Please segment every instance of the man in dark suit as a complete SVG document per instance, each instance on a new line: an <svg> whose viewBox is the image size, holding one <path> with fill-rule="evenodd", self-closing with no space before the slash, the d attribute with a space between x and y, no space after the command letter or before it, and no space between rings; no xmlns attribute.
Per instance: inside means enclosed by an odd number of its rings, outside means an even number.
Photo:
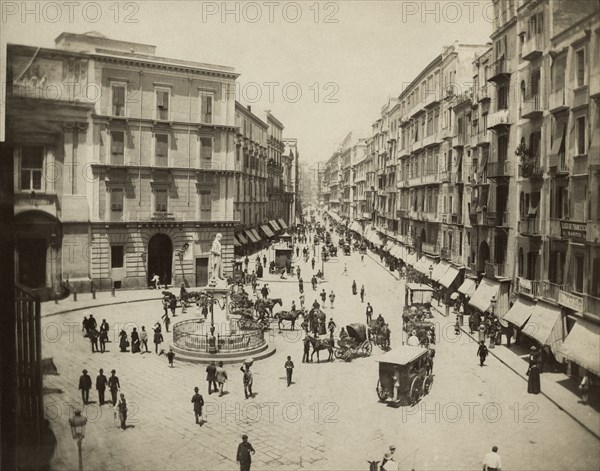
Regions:
<svg viewBox="0 0 600 471"><path fill-rule="evenodd" d="M256 452L252 446L248 441L248 437L245 433L242 437L242 441L239 445L237 451L236 461L240 463L240 471L250 471L251 463L251 453L253 454Z"/></svg>
<svg viewBox="0 0 600 471"><path fill-rule="evenodd" d="M217 393L218 389L216 381L216 366L214 360L213 363L212 361L208 367L207 365L206 371L207 375L206 380L208 383L208 395L212 394L213 391Z"/></svg>
<svg viewBox="0 0 600 471"><path fill-rule="evenodd" d="M85 405L88 404L89 398L89 391L92 386L92 381L86 369L84 369L80 377L79 382L79 388L81 391L83 404Z"/></svg>
<svg viewBox="0 0 600 471"><path fill-rule="evenodd" d="M112 369L110 378L108 380L108 384L111 394L113 408L116 405L117 401L117 393L120 388L119 378L116 375L116 371Z"/></svg>
<svg viewBox="0 0 600 471"><path fill-rule="evenodd" d="M99 405L103 405L105 402L105 391L108 381L106 377L103 373L103 369L99 369L99 374L96 379L96 389L98 392L99 401Z"/></svg>

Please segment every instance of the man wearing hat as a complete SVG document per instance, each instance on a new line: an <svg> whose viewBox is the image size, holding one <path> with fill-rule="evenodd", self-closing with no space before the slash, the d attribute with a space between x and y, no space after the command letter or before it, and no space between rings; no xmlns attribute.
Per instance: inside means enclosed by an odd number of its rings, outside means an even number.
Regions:
<svg viewBox="0 0 600 471"><path fill-rule="evenodd" d="M381 470L386 471L398 471L398 463L394 459L394 455L396 448L394 444L389 447L389 452L385 453L381 466Z"/></svg>
<svg viewBox="0 0 600 471"><path fill-rule="evenodd" d="M84 405L88 404L89 398L89 391L92 386L92 381L86 369L84 369L80 377L79 382L79 389L81 390L82 400Z"/></svg>
<svg viewBox="0 0 600 471"><path fill-rule="evenodd" d="M252 446L248 441L248 437L245 433L242 436L242 442L238 446L236 460L240 465L240 471L250 471L251 463L251 453L253 454L256 452Z"/></svg>

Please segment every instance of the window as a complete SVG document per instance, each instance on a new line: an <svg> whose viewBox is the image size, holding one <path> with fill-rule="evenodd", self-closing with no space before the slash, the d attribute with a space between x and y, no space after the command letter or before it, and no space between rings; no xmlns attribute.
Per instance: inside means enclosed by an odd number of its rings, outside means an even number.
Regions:
<svg viewBox="0 0 600 471"><path fill-rule="evenodd" d="M111 131L110 135L111 139L111 159L110 163L114 165L123 165L124 161L124 131Z"/></svg>
<svg viewBox="0 0 600 471"><path fill-rule="evenodd" d="M199 190L200 204L200 220L211 220L212 202L212 194L210 190Z"/></svg>
<svg viewBox="0 0 600 471"><path fill-rule="evenodd" d="M44 160L44 148L41 146L23 146L21 149L21 190L42 190L42 175Z"/></svg>
<svg viewBox="0 0 600 471"><path fill-rule="evenodd" d="M498 98L498 104L497 106L498 110L508 109L508 102L509 88L508 84L503 84L498 86L497 92Z"/></svg>
<svg viewBox="0 0 600 471"><path fill-rule="evenodd" d="M201 123L212 123L213 107L213 96L209 94L201 94ZM246 130L246 122L244 119L244 127ZM250 127L250 140L251 138L251 124ZM244 131L244 135L246 135L246 131Z"/></svg>
<svg viewBox="0 0 600 471"><path fill-rule="evenodd" d="M112 107L112 116L125 116L125 103L126 83L111 83Z"/></svg>
<svg viewBox="0 0 600 471"><path fill-rule="evenodd" d="M169 108L170 94L169 90L158 89L156 92L156 115L157 119L162 120L169 120Z"/></svg>
<svg viewBox="0 0 600 471"><path fill-rule="evenodd" d="M577 86L580 87L585 84L585 51L583 48L578 50L575 54L576 56L575 60L576 64L576 72Z"/></svg>
<svg viewBox="0 0 600 471"><path fill-rule="evenodd" d="M110 205L111 209L110 216L110 221L122 221L123 211L124 192L122 188L113 188L110 192Z"/></svg>
<svg viewBox="0 0 600 471"><path fill-rule="evenodd" d="M567 58L567 54L562 54L554 59L552 66L552 91L559 91L564 89L565 85L565 73Z"/></svg>
<svg viewBox="0 0 600 471"><path fill-rule="evenodd" d="M168 166L168 156L169 138L168 134L155 134L155 166L166 167Z"/></svg>
<svg viewBox="0 0 600 471"><path fill-rule="evenodd" d="M498 137L498 153L497 158L498 156L498 162L502 162L506 161L507 157L508 147L508 135L501 135L499 136Z"/></svg>
<svg viewBox="0 0 600 471"><path fill-rule="evenodd" d="M576 292L581 293L583 292L583 285L584 263L584 254L576 254L574 257L574 284L573 288Z"/></svg>
<svg viewBox="0 0 600 471"><path fill-rule="evenodd" d="M124 265L124 245L111 245L111 268L122 268Z"/></svg>
<svg viewBox="0 0 600 471"><path fill-rule="evenodd" d="M211 160L212 158L213 149L212 138L208 137L200 138L201 152L201 159L206 160ZM247 155L244 153L244 158L245 166L248 166Z"/></svg>
<svg viewBox="0 0 600 471"><path fill-rule="evenodd" d="M155 212L167 212L168 206L168 189L156 189L154 193L155 199Z"/></svg>
<svg viewBox="0 0 600 471"><path fill-rule="evenodd" d="M577 118L577 155L582 155L586 153L586 116L582 116Z"/></svg>

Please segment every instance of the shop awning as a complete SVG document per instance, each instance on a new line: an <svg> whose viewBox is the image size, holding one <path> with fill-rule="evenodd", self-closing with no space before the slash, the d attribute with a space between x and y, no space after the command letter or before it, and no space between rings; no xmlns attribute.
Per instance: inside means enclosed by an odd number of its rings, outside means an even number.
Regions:
<svg viewBox="0 0 600 471"><path fill-rule="evenodd" d="M281 228L277 222L276 220L270 220L269 223L269 225L273 228L274 232L277 232L281 230Z"/></svg>
<svg viewBox="0 0 600 471"><path fill-rule="evenodd" d="M391 255L398 259L402 259L402 248L400 245L396 244L394 244L394 246L390 252Z"/></svg>
<svg viewBox="0 0 600 471"><path fill-rule="evenodd" d="M439 281L450 266L447 262L443 261L442 261L435 265L434 264L434 269L432 273L432 280L437 282L438 281Z"/></svg>
<svg viewBox="0 0 600 471"><path fill-rule="evenodd" d="M243 233L240 232L235 235L235 238L237 238L241 245L245 245L249 243L248 239L246 237Z"/></svg>
<svg viewBox="0 0 600 471"><path fill-rule="evenodd" d="M555 132L554 137L552 141L550 152L550 157L558 159L560 152L564 151L565 145L566 130L568 114L564 115L566 116L559 115L556 120L555 127Z"/></svg>
<svg viewBox="0 0 600 471"><path fill-rule="evenodd" d="M497 300L500 287L500 283L496 281L484 277L469 302L469 305L473 306L482 312L486 312L491 306L491 299L495 296Z"/></svg>
<svg viewBox="0 0 600 471"><path fill-rule="evenodd" d="M253 243L259 242L260 239L255 236L250 229L249 229L244 232L244 233L247 238Z"/></svg>
<svg viewBox="0 0 600 471"><path fill-rule="evenodd" d="M600 326L579 318L560 348L560 353L572 361L595 374L600 376Z"/></svg>
<svg viewBox="0 0 600 471"><path fill-rule="evenodd" d="M472 298L476 290L476 284L474 279L470 278L465 278L465 279L462 284L458 289L459 292L470 298Z"/></svg>
<svg viewBox="0 0 600 471"><path fill-rule="evenodd" d="M281 218L278 218L277 221L280 227L285 230L286 228L287 230L288 226L286 222Z"/></svg>
<svg viewBox="0 0 600 471"><path fill-rule="evenodd" d="M429 269L433 264L433 260L425 256L422 256L420 260L416 263L415 269L421 273L427 276L429 276Z"/></svg>
<svg viewBox="0 0 600 471"><path fill-rule="evenodd" d="M456 268L450 265L447 270L440 279L440 284L447 288L449 288L459 275L459 270Z"/></svg>
<svg viewBox="0 0 600 471"><path fill-rule="evenodd" d="M250 229L250 230L254 236L257 240L257 242L263 239L262 238L258 233L257 230L253 228L254 229Z"/></svg>
<svg viewBox="0 0 600 471"><path fill-rule="evenodd" d="M557 351L562 343L563 338L562 319L561 308L544 302L538 302L535 307L531 312L531 316L522 331L526 335L536 340L542 345L548 345L554 353Z"/></svg>
<svg viewBox="0 0 600 471"><path fill-rule="evenodd" d="M518 298L515 303L503 317L503 320L507 321L515 326L520 329L526 324L532 313L535 304L532 302L523 298Z"/></svg>
<svg viewBox="0 0 600 471"><path fill-rule="evenodd" d="M390 240L388 240L383 250L389 252L391 252L392 247L393 249L394 243Z"/></svg>
<svg viewBox="0 0 600 471"><path fill-rule="evenodd" d="M407 254L405 262L408 265L415 266L417 262L416 258L416 254L412 253L414 254Z"/></svg>
<svg viewBox="0 0 600 471"><path fill-rule="evenodd" d="M241 245L237 238L234 238L234 247L240 247Z"/></svg>
<svg viewBox="0 0 600 471"><path fill-rule="evenodd" d="M264 224L260 226L260 227L267 237L272 237L275 235L271 229L267 224Z"/></svg>

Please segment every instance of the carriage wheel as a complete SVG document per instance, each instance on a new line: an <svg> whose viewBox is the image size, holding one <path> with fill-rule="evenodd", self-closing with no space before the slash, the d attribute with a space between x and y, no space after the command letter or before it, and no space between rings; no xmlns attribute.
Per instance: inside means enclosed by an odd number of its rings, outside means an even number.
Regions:
<svg viewBox="0 0 600 471"><path fill-rule="evenodd" d="M423 396L428 394L431 390L433 382L433 376L429 375L428 375L424 377L422 388Z"/></svg>
<svg viewBox="0 0 600 471"><path fill-rule="evenodd" d="M383 402L390 397L390 392L381 385L381 381L379 379L377 385L376 390L377 394L380 401Z"/></svg>
<svg viewBox="0 0 600 471"><path fill-rule="evenodd" d="M370 356L372 352L373 347L371 341L367 341L364 346L364 351L366 355L366 356Z"/></svg>
<svg viewBox="0 0 600 471"><path fill-rule="evenodd" d="M411 405L415 405L419 400L422 394L421 394L419 378L417 375L412 381L409 396L411 400Z"/></svg>
<svg viewBox="0 0 600 471"><path fill-rule="evenodd" d="M236 303L232 302L230 302L229 307L230 312L231 312L235 311L237 307Z"/></svg>
<svg viewBox="0 0 600 471"><path fill-rule="evenodd" d="M346 351L343 356L344 361L348 362L352 361L353 357L356 352L350 349Z"/></svg>
<svg viewBox="0 0 600 471"><path fill-rule="evenodd" d="M345 351L344 350L340 348L336 348L334 351L334 354L335 358L340 359L342 359L344 355Z"/></svg>

